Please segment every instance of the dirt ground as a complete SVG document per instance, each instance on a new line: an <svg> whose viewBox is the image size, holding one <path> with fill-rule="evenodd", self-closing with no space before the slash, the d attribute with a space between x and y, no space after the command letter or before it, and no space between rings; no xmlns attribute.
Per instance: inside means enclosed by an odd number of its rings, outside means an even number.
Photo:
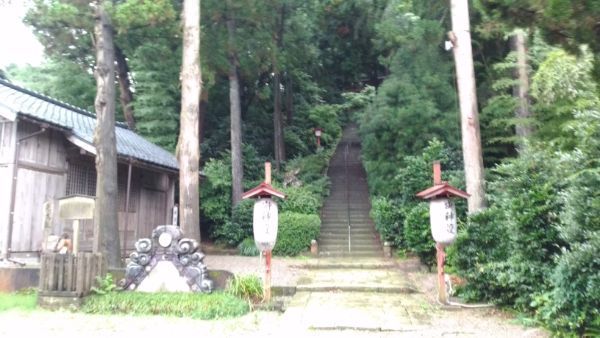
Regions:
<svg viewBox="0 0 600 338"><path fill-rule="evenodd" d="M348 327L302 328L296 325L298 321L296 317L273 311L255 311L239 318L207 321L171 317L117 316L88 315L66 311L48 311L38 310L30 312L12 311L0 313L0 337L79 337L168 337L190 335L212 337L278 337L282 336L297 337L549 337L548 333L542 329L525 327L519 323L509 314L494 308L468 309L442 308L436 301L436 275L423 270L416 260L403 260L397 262L397 268L408 276L420 292L411 295L413 304L417 304L417 309L412 308L411 315L423 316L419 326L396 326L392 329L352 328ZM252 273L260 275L261 270L259 258L215 256L208 262L212 269L228 266L235 273ZM312 261L305 259L283 259L275 262L277 269L283 273L275 279L285 284L291 284L302 278L303 272L302 266ZM384 313L386 306L393 306L394 302L390 299L386 304L381 304ZM327 299L327 294L319 293L319 297ZM378 304L368 304L376 309Z"/></svg>

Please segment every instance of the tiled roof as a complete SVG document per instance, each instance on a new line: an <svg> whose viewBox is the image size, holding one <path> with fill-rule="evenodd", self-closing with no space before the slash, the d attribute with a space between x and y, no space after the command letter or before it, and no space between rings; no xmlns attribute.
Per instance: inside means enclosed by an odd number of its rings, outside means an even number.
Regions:
<svg viewBox="0 0 600 338"><path fill-rule="evenodd" d="M93 136L96 123L95 114L35 92L22 88L4 80L0 79L0 108L7 109L16 115L32 118L68 130L76 138L93 147ZM129 157L151 164L171 169L178 170L178 164L175 156L166 150L154 144L127 128L125 124L118 122L116 127L117 149L118 156Z"/></svg>

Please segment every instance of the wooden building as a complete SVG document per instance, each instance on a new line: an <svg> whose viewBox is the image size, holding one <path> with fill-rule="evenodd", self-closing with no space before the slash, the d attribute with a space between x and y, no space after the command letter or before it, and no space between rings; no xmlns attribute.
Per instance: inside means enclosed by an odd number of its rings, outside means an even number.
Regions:
<svg viewBox="0 0 600 338"><path fill-rule="evenodd" d="M85 195L94 196L96 187L95 152L93 137L96 120L94 114L4 81L0 79L0 252L2 258L38 257L46 236L72 232L71 222L62 220L58 216L58 199L70 195ZM125 124L117 123L116 128L118 163L118 195L120 236L122 248L127 247L125 254L133 249L133 244L137 238L150 236L152 230L158 225L171 224L178 167L176 158L169 152L153 144L129 129ZM82 222L80 234L80 247L82 251L91 250L92 238L92 220Z"/></svg>

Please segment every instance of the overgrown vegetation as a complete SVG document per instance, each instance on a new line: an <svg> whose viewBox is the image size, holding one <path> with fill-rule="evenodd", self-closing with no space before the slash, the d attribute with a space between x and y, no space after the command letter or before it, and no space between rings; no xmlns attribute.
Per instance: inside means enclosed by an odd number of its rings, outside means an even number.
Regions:
<svg viewBox="0 0 600 338"><path fill-rule="evenodd" d="M258 277L254 275L247 275L243 276L235 276L229 280L226 289L227 293L242 299L249 301L251 303L257 303L261 301L263 296L262 280Z"/></svg>
<svg viewBox="0 0 600 338"><path fill-rule="evenodd" d="M153 293L131 292L113 292L102 295L93 295L87 298L80 310L85 313L113 315L160 315L165 316L188 317L196 319L215 319L236 317L248 313L249 309L248 303L242 299L227 293L220 292L209 294L187 293Z"/></svg>

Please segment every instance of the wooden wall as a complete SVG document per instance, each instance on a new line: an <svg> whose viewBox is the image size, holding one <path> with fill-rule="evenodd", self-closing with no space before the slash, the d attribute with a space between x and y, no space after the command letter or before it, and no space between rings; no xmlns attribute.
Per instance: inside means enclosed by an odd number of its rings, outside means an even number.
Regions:
<svg viewBox="0 0 600 338"><path fill-rule="evenodd" d="M7 236L10 207L10 198L12 190L12 179L14 163L14 157L16 134L16 123L0 117L0 252L4 255L8 244L6 240Z"/></svg>
<svg viewBox="0 0 600 338"><path fill-rule="evenodd" d="M41 249L44 230L43 225L44 221L43 204L47 201L54 204L54 210L56 211L56 200L65 195L65 189L67 169L64 144L65 140L63 134L59 131L49 129L35 136L24 140L18 144L18 164L13 225L11 245L11 252L34 253ZM18 122L17 137L22 139L40 130L38 125L25 121ZM61 225L57 212L53 212L51 216L52 228L49 232L55 232Z"/></svg>
<svg viewBox="0 0 600 338"><path fill-rule="evenodd" d="M167 174L133 165L130 190L130 199L129 212L126 212L125 205L127 186L128 163L119 163L118 168L118 217L122 255L126 256L133 250L136 239L150 236L154 228L159 225L170 224L172 217L172 208L174 201L174 183L175 179ZM93 226L92 220L81 222L82 232L81 249L85 251L91 250L93 237ZM94 161L91 156L70 155L72 162ZM126 247L123 245L127 242Z"/></svg>

